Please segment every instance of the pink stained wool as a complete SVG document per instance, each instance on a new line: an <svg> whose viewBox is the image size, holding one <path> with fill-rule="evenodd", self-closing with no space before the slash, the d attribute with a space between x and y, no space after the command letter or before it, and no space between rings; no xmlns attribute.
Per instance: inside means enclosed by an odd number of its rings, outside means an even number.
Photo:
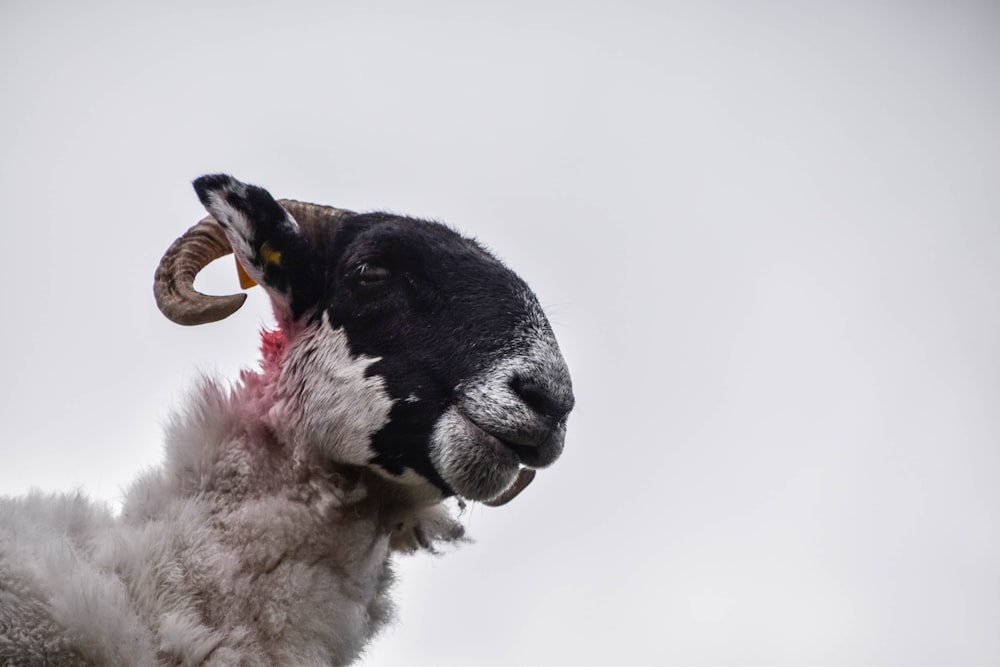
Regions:
<svg viewBox="0 0 1000 667"><path fill-rule="evenodd" d="M276 415L272 414L278 404L277 387L282 365L288 346L288 339L281 329L268 330L261 330L261 358L259 370L245 369L240 374L240 386L236 390L241 397L236 403L246 425L257 423L269 424Z"/></svg>

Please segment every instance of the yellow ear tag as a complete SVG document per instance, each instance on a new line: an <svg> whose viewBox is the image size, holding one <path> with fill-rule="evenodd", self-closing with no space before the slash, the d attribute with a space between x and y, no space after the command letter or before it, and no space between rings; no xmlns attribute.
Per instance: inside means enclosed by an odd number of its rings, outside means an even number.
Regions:
<svg viewBox="0 0 1000 667"><path fill-rule="evenodd" d="M265 264L273 265L279 267L280 267L282 262L281 252L273 249L268 242L265 242L260 249L261 256Z"/></svg>
<svg viewBox="0 0 1000 667"><path fill-rule="evenodd" d="M249 289L257 285L256 281L250 277L238 259L236 259L237 272L241 289Z"/></svg>

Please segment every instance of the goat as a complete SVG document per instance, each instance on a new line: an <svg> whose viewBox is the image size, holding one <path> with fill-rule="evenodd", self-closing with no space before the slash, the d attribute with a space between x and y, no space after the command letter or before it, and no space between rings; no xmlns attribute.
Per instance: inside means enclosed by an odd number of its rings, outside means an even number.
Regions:
<svg viewBox="0 0 1000 667"><path fill-rule="evenodd" d="M215 298L194 291L193 278L209 262L233 251L246 285L260 284L270 297L278 328L263 333L260 370L245 371L231 387L205 378L165 431L165 461L128 487L120 515L76 493L0 499L0 665L336 665L354 662L373 635L391 619L392 555L463 540L463 528L445 501L451 497L499 505L510 500L562 452L573 395L567 366L537 299L523 281L481 246L439 223L380 213L360 213L271 197L267 191L220 174L195 179L194 190L210 214L171 245L157 268L153 292L165 316L182 325L222 320L241 306L245 293Z"/></svg>

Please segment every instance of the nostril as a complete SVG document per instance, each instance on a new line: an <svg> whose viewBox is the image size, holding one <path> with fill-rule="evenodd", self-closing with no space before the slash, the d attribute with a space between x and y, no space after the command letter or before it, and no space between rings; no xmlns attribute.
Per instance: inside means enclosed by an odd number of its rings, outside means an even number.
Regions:
<svg viewBox="0 0 1000 667"><path fill-rule="evenodd" d="M535 381L515 375L509 382L511 388L521 399L527 405L536 412L544 416L558 420L563 418L568 413L569 408L563 405L561 401L555 399L545 387Z"/></svg>

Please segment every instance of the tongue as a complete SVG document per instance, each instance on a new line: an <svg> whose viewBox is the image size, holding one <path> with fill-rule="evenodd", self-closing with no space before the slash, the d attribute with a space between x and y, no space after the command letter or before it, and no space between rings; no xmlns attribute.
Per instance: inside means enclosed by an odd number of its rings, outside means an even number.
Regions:
<svg viewBox="0 0 1000 667"><path fill-rule="evenodd" d="M520 468L518 476L509 488L496 497L487 501L483 501L483 504L492 507L498 507L506 504L512 500L517 496L531 483L535 476L536 472L534 469L526 468Z"/></svg>

